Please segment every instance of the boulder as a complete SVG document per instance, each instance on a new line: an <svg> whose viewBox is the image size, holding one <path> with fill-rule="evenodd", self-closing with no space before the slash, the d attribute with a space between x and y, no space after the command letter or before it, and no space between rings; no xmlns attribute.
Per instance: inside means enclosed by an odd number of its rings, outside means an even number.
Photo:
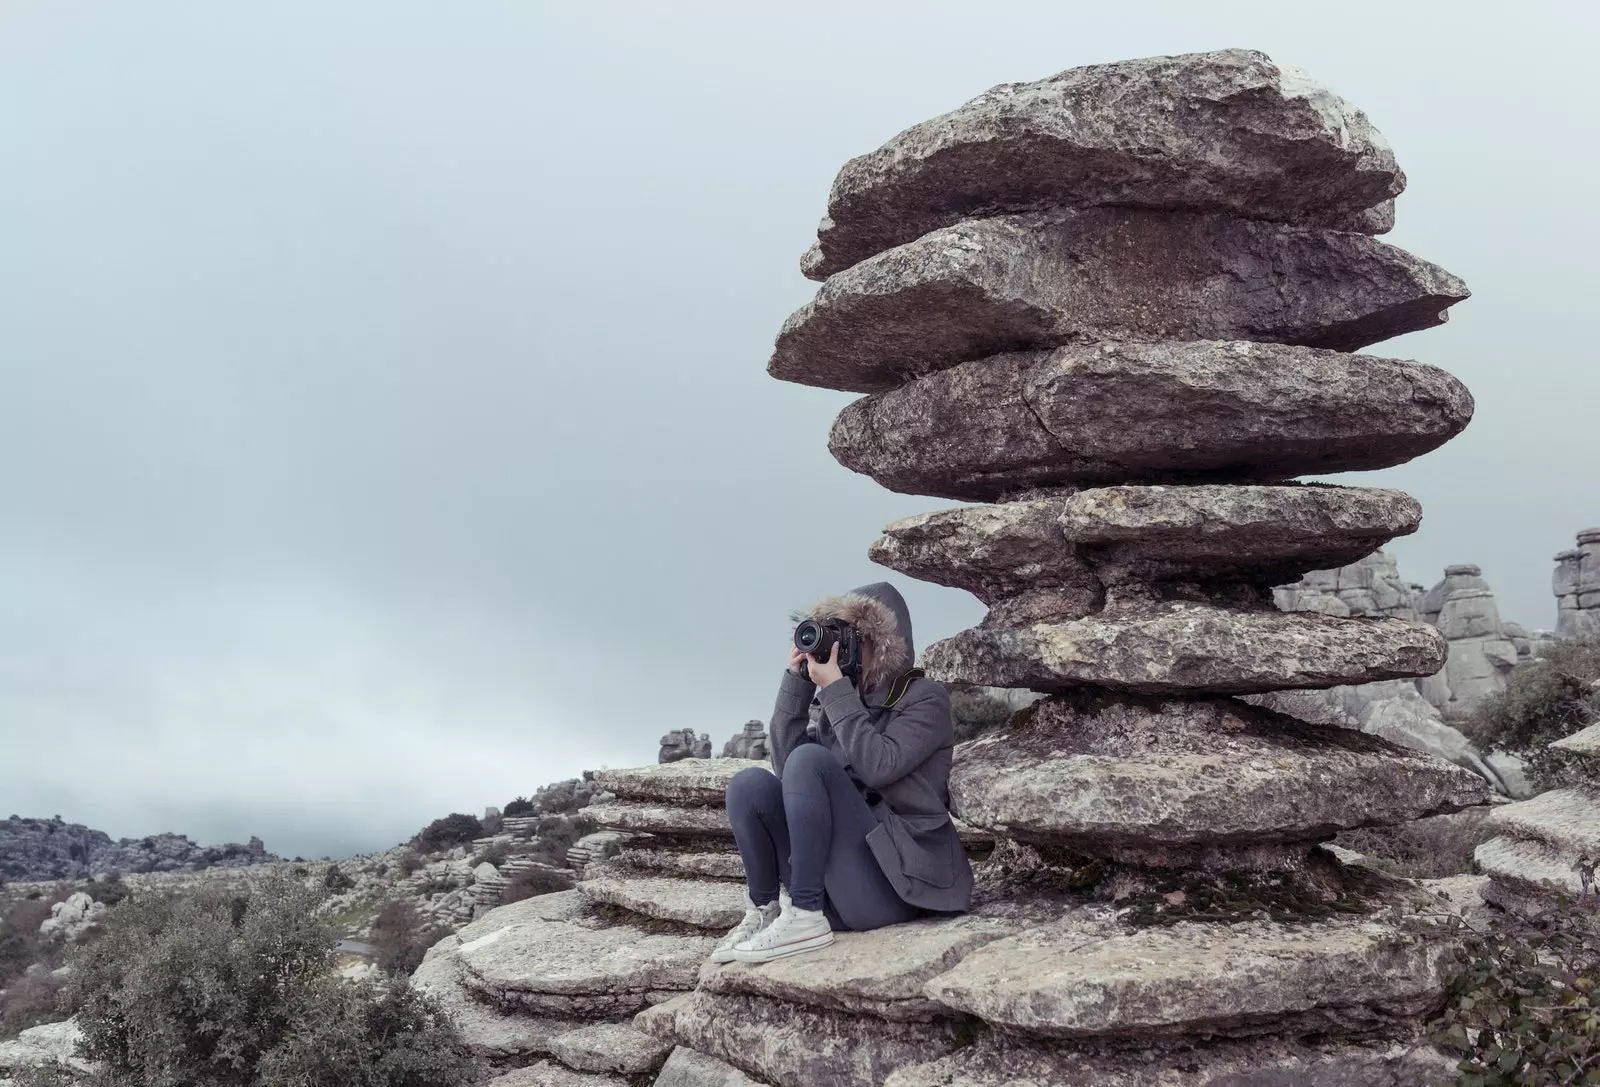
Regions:
<svg viewBox="0 0 1600 1087"><path fill-rule="evenodd" d="M752 766L767 767L766 761L737 758L698 759L631 768L599 770L595 775L595 782L621 799L677 804L722 806L728 785L739 771Z"/></svg>
<svg viewBox="0 0 1600 1087"><path fill-rule="evenodd" d="M619 801L593 804L580 811L580 818L593 825L619 830L691 837L732 837L732 832L725 809L678 807L648 803Z"/></svg>
<svg viewBox="0 0 1600 1087"><path fill-rule="evenodd" d="M1275 593L1277 605L1284 611L1313 611L1341 616L1366 616L1399 618L1411 621L1419 621L1418 603L1423 594L1421 587L1406 581L1400 576L1395 558L1380 551L1346 566L1309 572L1296 583L1279 587Z"/></svg>
<svg viewBox="0 0 1600 1087"><path fill-rule="evenodd" d="M94 900L87 893L79 891L71 894L67 899L52 906L50 916L40 924L39 934L47 939L74 942L97 929L103 921L107 907L102 903Z"/></svg>
<svg viewBox="0 0 1600 1087"><path fill-rule="evenodd" d="M680 1045L673 1049L654 1082L654 1087L762 1087L759 1081L751 1079L732 1066L718 1059Z"/></svg>
<svg viewBox="0 0 1600 1087"><path fill-rule="evenodd" d="M628 1075L638 1075L650 1072L663 1062L672 1045L649 1035L626 1023L601 1022L587 1025L559 1035L550 1041L550 1052L562 1063L575 1070L589 1072L610 1072Z"/></svg>
<svg viewBox="0 0 1600 1087"><path fill-rule="evenodd" d="M1020 926L1007 921L965 916L899 924L868 932L839 932L832 946L811 954L755 965L737 963L702 966L699 989L703 992L763 996L812 1007L867 1014L894 1021L929 1020L950 1012L923 996L923 983L952 966L973 949L1013 934Z"/></svg>
<svg viewBox="0 0 1600 1087"><path fill-rule="evenodd" d="M1442 269L1362 234L1292 228L1229 216L1099 208L1007 216L961 222L880 254L828 279L812 301L789 317L778 336L767 372L784 381L863 393L892 389L911 378L1008 351L1107 340L1162 341L1260 341L1348 351L1445 322L1445 309L1469 295L1463 282Z"/></svg>
<svg viewBox="0 0 1600 1087"><path fill-rule="evenodd" d="M75 1055L83 1033L74 1018L59 1022L43 1024L23 1030L13 1039L0 1042L0 1075L22 1073L28 1070L53 1064L62 1064L75 1071L90 1072L97 1066Z"/></svg>
<svg viewBox="0 0 1600 1087"><path fill-rule="evenodd" d="M1202 861L1208 853L1268 843L1310 841L1369 824L1400 822L1485 802L1484 780L1462 769L1348 729L1312 725L1232 699L1162 700L1087 692L1039 701L1011 728L992 731L960 747L950 779L952 807L963 820L1017 840L1067 846L1078 852L1164 866Z"/></svg>
<svg viewBox="0 0 1600 1087"><path fill-rule="evenodd" d="M436 997L452 1017L465 1044L475 1056L498 1061L549 1053L551 1040L582 1025L581 1021L568 1018L538 1016L506 1012L472 997L467 990L464 969L458 955L445 953L433 955L424 960L411 977L412 987Z"/></svg>
<svg viewBox="0 0 1600 1087"><path fill-rule="evenodd" d="M1339 619L1315 614L1238 611L1204 604L1173 601L1118 614L1106 613L1070 620L1004 628L986 626L968 630L928 647L922 658L930 676L941 681L1059 691L1087 685L1146 694L1250 693L1282 689L1319 687L1432 674L1444 663L1446 641L1430 627L1388 619Z"/></svg>
<svg viewBox="0 0 1600 1087"><path fill-rule="evenodd" d="M614 1075L577 1072L550 1061L545 1061L537 1064L501 1074L485 1082L485 1087L629 1087L629 1080Z"/></svg>
<svg viewBox="0 0 1600 1087"><path fill-rule="evenodd" d="M1559 750L1591 758L1600 758L1600 722L1596 722L1560 740L1553 742L1549 746Z"/></svg>
<svg viewBox="0 0 1600 1087"><path fill-rule="evenodd" d="M1584 856L1600 859L1600 791L1581 786L1548 791L1516 803L1502 805L1492 809L1485 822L1486 829L1519 839L1537 841L1576 858Z"/></svg>
<svg viewBox="0 0 1600 1087"><path fill-rule="evenodd" d="M1383 233L1393 222L1393 199L1406 183L1388 144L1361 112L1302 72L1250 50L1233 49L1079 67L1033 82L1001 84L949 113L909 128L876 151L849 160L833 184L817 244L802 264L806 275L817 280L962 218L1053 206L1129 205L1150 208L1228 211L1249 218Z"/></svg>
<svg viewBox="0 0 1600 1087"><path fill-rule="evenodd" d="M1588 528L1577 533L1577 547L1555 555L1557 566L1552 583L1558 604L1558 620L1555 635L1559 638L1573 638L1600 634L1600 528Z"/></svg>
<svg viewBox="0 0 1600 1087"><path fill-rule="evenodd" d="M1539 840L1497 836L1478 845L1474 852L1474 863L1479 870L1491 878L1491 884L1484 889L1484 900L1514 909L1528 902L1540 902L1547 907L1557 894L1577 898L1585 892L1576 859L1570 854ZM1511 902L1498 902L1493 892L1502 888L1509 889L1513 895Z"/></svg>
<svg viewBox="0 0 1600 1087"><path fill-rule="evenodd" d="M1453 947L1447 935L1358 916L1292 925L1261 921L1223 925L1183 923L1088 939L1076 929L1043 926L973 951L951 970L931 980L924 989L930 997L1004 1030L1069 1038L1282 1032L1339 1034L1396 1025L1434 1009L1442 1000Z"/></svg>
<svg viewBox="0 0 1600 1087"><path fill-rule="evenodd" d="M723 932L733 928L743 918L745 892L742 884L679 878L602 876L582 881L577 889L590 902L614 905L648 917Z"/></svg>
<svg viewBox="0 0 1600 1087"><path fill-rule="evenodd" d="M1199 341L1143 344L1108 342L1006 354L970 362L847 405L833 424L829 449L841 464L899 492L989 502L1031 487L1079 484L1255 482L1387 467L1405 462L1444 443L1465 427L1472 415L1473 399L1456 379L1436 368L1412 362L1275 344Z"/></svg>
<svg viewBox="0 0 1600 1087"><path fill-rule="evenodd" d="M1481 577L1481 568L1474 564L1453 564L1445 568L1444 578L1425 593L1417 605L1422 620L1437 626L1440 614L1450 595L1457 590L1468 589L1489 591L1489 584Z"/></svg>

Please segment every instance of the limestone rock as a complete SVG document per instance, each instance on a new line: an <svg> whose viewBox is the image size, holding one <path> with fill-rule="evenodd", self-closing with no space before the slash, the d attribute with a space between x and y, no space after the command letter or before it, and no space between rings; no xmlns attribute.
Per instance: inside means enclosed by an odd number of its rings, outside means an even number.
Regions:
<svg viewBox="0 0 1600 1087"><path fill-rule="evenodd" d="M1504 689L1519 659L1515 646L1500 633L1501 621L1492 593L1486 588L1457 588L1450 592L1437 618L1437 627L1450 642L1447 662L1443 671L1422 685L1423 693L1436 703L1447 719L1464 720L1483 699Z"/></svg>
<svg viewBox="0 0 1600 1087"><path fill-rule="evenodd" d="M756 718L746 722L741 731L726 743L722 752L722 758L736 758L763 761L767 760L770 754L765 724Z"/></svg>
<svg viewBox="0 0 1600 1087"><path fill-rule="evenodd" d="M645 871L680 877L714 879L742 879L744 875L743 862L737 852L692 852L673 850L641 848L628 848L619 852L614 859L613 865L621 871Z"/></svg>
<svg viewBox="0 0 1600 1087"><path fill-rule="evenodd" d="M615 905L648 917L724 932L739 923L744 913L744 889L742 884L687 879L639 877L629 878L602 876L581 882L576 889L590 901Z"/></svg>
<svg viewBox="0 0 1600 1087"><path fill-rule="evenodd" d="M906 130L876 151L849 160L834 182L818 244L802 266L816 280L963 218L1052 206L1130 205L1151 208L1229 211L1248 218L1382 232L1394 221L1391 201L1405 184L1388 144L1361 112L1296 69L1278 65L1257 51L1233 49L1074 68L1034 82L1001 84L959 108Z"/></svg>
<svg viewBox="0 0 1600 1087"><path fill-rule="evenodd" d="M830 450L839 462L895 491L988 502L1030 487L1145 482L1254 482L1389 467L1434 449L1466 427L1474 403L1463 385L1444 371L1420 363L1275 344L1197 340L1146 344L1106 342L1006 354L969 362L853 403L840 412L830 434Z"/></svg>
<svg viewBox="0 0 1600 1087"><path fill-rule="evenodd" d="M1439 617L1449 596L1457 590L1489 590L1489 584L1481 577L1481 568L1474 564L1456 564L1445 567L1443 579L1432 587L1422 598L1418 605L1422 620L1436 626L1439 622Z"/></svg>
<svg viewBox="0 0 1600 1087"><path fill-rule="evenodd" d="M485 1087L628 1087L628 1080L618 1076L602 1074L593 1074L573 1071L553 1062L545 1061L535 1065L518 1069L495 1077L486 1082Z"/></svg>
<svg viewBox="0 0 1600 1087"><path fill-rule="evenodd" d="M1081 932L1044 926L973 951L958 966L926 984L928 996L1003 1029L1057 1037L1248 1034L1269 1030L1338 1033L1373 1028L1427 1012L1441 1001L1452 948L1448 938L1409 931L1375 919L1355 917L1294 925L1260 922L1215 925L1184 923L1086 940Z"/></svg>
<svg viewBox="0 0 1600 1087"><path fill-rule="evenodd" d="M686 992L652 1005L641 1010L634 1015L631 1021L634 1028L651 1037L664 1041L671 1042L676 1040L675 1022L677 1013L691 997L692 993Z"/></svg>
<svg viewBox="0 0 1600 1087"><path fill-rule="evenodd" d="M952 806L961 819L1018 840L1065 845L1090 854L1146 863L1192 862L1209 850L1331 837L1336 831L1377 823L1394 823L1484 802L1484 781L1461 769L1347 729L1311 725L1231 699L1161 700L1085 692L1038 702L1019 726L990 732L959 748L950 782Z"/></svg>
<svg viewBox="0 0 1600 1087"><path fill-rule="evenodd" d="M701 733L697 738L692 729L685 728L668 733L661 738L658 762L664 764L671 763L686 759L707 759L711 757L711 746L708 734Z"/></svg>
<svg viewBox="0 0 1600 1087"><path fill-rule="evenodd" d="M965 916L948 919L915 921L868 932L839 932L833 945L819 952L763 964L707 964L701 970L700 987L703 992L764 996L814 1007L864 1013L896 1021L927 1020L949 1012L925 997L921 989L928 979L948 969L974 948L1015 933L1020 926L1004 921Z"/></svg>
<svg viewBox="0 0 1600 1087"><path fill-rule="evenodd" d="M1499 806L1492 810L1486 820L1486 827L1516 838L1538 841L1574 857L1585 856L1600 859L1600 792L1588 788L1580 787L1547 791L1524 801Z"/></svg>
<svg viewBox="0 0 1600 1087"><path fill-rule="evenodd" d="M930 676L941 681L1060 691L1086 685L1149 694L1245 693L1305 687L1318 687L1433 674L1444 662L1446 641L1430 627L1393 620L1362 620L1270 611L1244 612L1187 602L1169 602L1122 614L1105 613L1078 619L1008 628L978 627L929 646L922 657Z"/></svg>
<svg viewBox="0 0 1600 1087"><path fill-rule="evenodd" d="M94 900L87 893L79 891L71 894L65 901L54 904L51 908L51 915L40 924L39 934L47 939L75 942L100 927L106 912L105 904Z"/></svg>
<svg viewBox="0 0 1600 1087"><path fill-rule="evenodd" d="M1398 618L1413 622L1421 619L1417 604L1423 595L1421 587L1402 579L1393 556L1380 551L1345 566L1308 572L1295 584L1282 586L1275 593L1277 605L1284 611L1311 611L1338 616L1365 616Z"/></svg>
<svg viewBox="0 0 1600 1087"><path fill-rule="evenodd" d="M719 808L688 808L646 803L620 802L593 804L580 812L581 818L594 825L621 830L692 837L732 837L732 832L725 809Z"/></svg>
<svg viewBox="0 0 1600 1087"><path fill-rule="evenodd" d="M1474 861L1477 867L1493 881L1484 894L1486 901L1496 901L1492 893L1495 887L1505 885L1520 895L1548 901L1558 894L1578 899L1585 891L1574 857L1542 841L1499 836L1479 844L1474 851Z"/></svg>
<svg viewBox="0 0 1600 1087"><path fill-rule="evenodd" d="M1469 295L1463 282L1442 269L1364 235L1287 227L1227 216L1103 208L1057 211L965 221L886 251L828 279L814 299L784 322L767 370L780 380L867 393L894 388L910 378L1015 349L1097 341L1249 340L1353 351L1397 335L1443 324L1446 309Z"/></svg>
<svg viewBox="0 0 1600 1087"><path fill-rule="evenodd" d="M662 1063L672 1046L625 1023L605 1023L591 1024L557 1036L550 1042L550 1053L571 1069L588 1072L608 1072L637 1075L651 1071Z"/></svg>
<svg viewBox="0 0 1600 1087"><path fill-rule="evenodd" d="M718 1059L680 1045L671 1052L655 1080L654 1087L763 1087L758 1081L751 1079L732 1066Z"/></svg>
<svg viewBox="0 0 1600 1087"><path fill-rule="evenodd" d="M21 1073L26 1070L59 1062L77 1071L92 1071L95 1065L76 1056L76 1049L82 1037L82 1032L74 1018L60 1022L44 1024L21 1031L14 1039L0 1042L0 1075Z"/></svg>
<svg viewBox="0 0 1600 1087"><path fill-rule="evenodd" d="M609 769L596 772L595 782L621 799L695 805L723 805L728 785L736 774L747 767L769 765L764 761L737 758L719 758L684 761L622 769Z"/></svg>
<svg viewBox="0 0 1600 1087"><path fill-rule="evenodd" d="M1593 758L1600 758L1600 722L1596 722L1560 740L1553 742L1548 746L1567 752Z"/></svg>
<svg viewBox="0 0 1600 1087"><path fill-rule="evenodd" d="M752 996L715 994L699 991L685 1001L674 1023L680 1043L716 1057L777 1087L879 1087L894 1069L945 1054L955 1047L956 1027L947 1023L894 1023L871 1017L818 1009Z"/></svg>
<svg viewBox="0 0 1600 1087"><path fill-rule="evenodd" d="M1056 1042L995 1034L938 1061L904 1068L890 1075L885 1087L1056 1087L1065 1083L1110 1087L1361 1087L1372 1083L1392 1087L1421 1087L1454 1079L1456 1060L1429 1046L1378 1041L1317 1047L1293 1042L1224 1042L1199 1047L1159 1048L1144 1045L1132 1050L1095 1052Z"/></svg>
<svg viewBox="0 0 1600 1087"><path fill-rule="evenodd" d="M1558 603L1558 619L1555 633L1558 638L1574 638L1582 636L1600 634L1600 528L1590 528L1577 533L1577 548L1561 552L1555 558L1557 565L1552 584Z"/></svg>
<svg viewBox="0 0 1600 1087"><path fill-rule="evenodd" d="M411 976L412 987L432 995L440 1001L455 1022L464 1042L474 1055L492 1060L505 1060L550 1052L551 1039L583 1025L580 1021L565 1018L533 1016L503 1011L468 995L463 967L457 955L441 954L426 959Z"/></svg>

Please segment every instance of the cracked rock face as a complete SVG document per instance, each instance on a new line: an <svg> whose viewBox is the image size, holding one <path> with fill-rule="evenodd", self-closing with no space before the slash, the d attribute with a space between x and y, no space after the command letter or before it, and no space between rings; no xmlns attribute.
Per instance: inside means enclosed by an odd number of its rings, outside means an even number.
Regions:
<svg viewBox="0 0 1600 1087"><path fill-rule="evenodd" d="M672 1045L651 1036L625 1023L602 1022L586 1025L554 1037L550 1044L550 1052L565 1065L577 1071L638 1075L649 1072L661 1064Z"/></svg>
<svg viewBox="0 0 1600 1087"><path fill-rule="evenodd" d="M816 280L960 219L1041 207L1119 204L1151 208L1228 211L1249 218L1381 233L1393 225L1393 199L1406 184L1388 144L1362 112L1305 74L1251 50L1233 49L1080 67L1032 82L1001 84L951 112L906 129L878 150L849 160L834 183L817 244L802 263L805 274Z"/></svg>
<svg viewBox="0 0 1600 1087"><path fill-rule="evenodd" d="M691 808L644 802L620 802L593 804L579 811L579 818L593 825L622 830L686 837L732 837L732 830L725 810L721 808Z"/></svg>
<svg viewBox="0 0 1600 1087"><path fill-rule="evenodd" d="M600 770L594 776L599 787L623 799L675 804L720 806L724 803L727 786L740 770L753 766L767 766L766 761L729 758L685 760L633 768Z"/></svg>
<svg viewBox="0 0 1600 1087"><path fill-rule="evenodd" d="M985 734L959 748L950 783L953 806L962 819L1018 840L1066 846L1080 852L1140 863L1193 863L1199 853L1213 849L1328 838L1340 829L1405 821L1485 802L1487 786L1471 772L1350 729L1311 725L1231 699L1158 700L1087 693L1037 702L1023 724Z"/></svg>
<svg viewBox="0 0 1600 1087"><path fill-rule="evenodd" d="M1144 694L1240 694L1299 688L1313 688L1434 674L1444 663L1448 644L1432 627L1388 619L1337 619L1314 614L1232 610L1196 602L1153 604L1127 614L1109 614L1009 628L978 627L931 645L922 658L929 675L939 681L1056 692L1087 686Z"/></svg>
<svg viewBox="0 0 1600 1087"><path fill-rule="evenodd" d="M597 877L592 876L579 883L577 890L588 900L618 906L648 917L724 932L739 923L744 913L744 884L664 877L627 877L602 873Z"/></svg>
<svg viewBox="0 0 1600 1087"><path fill-rule="evenodd" d="M1442 269L1364 235L1290 228L1224 216L1162 213L1112 208L1035 214L962 222L883 253L829 279L814 299L784 322L767 368L774 378L859 393L892 389L908 379L1011 350L1107 340L1158 341L1261 341L1348 351L1443 323L1446 309L1469 295L1463 282Z"/></svg>
<svg viewBox="0 0 1600 1087"><path fill-rule="evenodd" d="M1452 946L1448 939L1409 932L1370 918L1353 917L1296 925L1256 922L1216 925L1184 923L1087 940L1078 932L1059 933L1047 925L976 950L950 971L930 981L925 990L933 998L1005 1029L1055 1037L1149 1036L1165 1034L1247 1034L1295 1028L1336 1033L1373 1028L1427 1012L1441 1002Z"/></svg>
<svg viewBox="0 0 1600 1087"><path fill-rule="evenodd" d="M964 364L846 406L832 426L829 449L840 463L895 491L986 502L1032 487L1160 482L1256 482L1395 466L1438 447L1463 429L1472 417L1473 399L1462 384L1444 371L1419 363L1272 344L1198 341L1151 344L1099 343L1001 355Z"/></svg>

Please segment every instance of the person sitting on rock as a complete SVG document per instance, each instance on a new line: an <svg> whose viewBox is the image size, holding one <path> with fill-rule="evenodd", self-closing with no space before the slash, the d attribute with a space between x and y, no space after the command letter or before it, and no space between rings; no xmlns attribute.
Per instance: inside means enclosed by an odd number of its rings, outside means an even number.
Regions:
<svg viewBox="0 0 1600 1087"><path fill-rule="evenodd" d="M837 644L823 658L791 648L769 729L772 771L754 767L739 771L727 788L727 809L747 879L744 919L713 949L713 962L763 962L829 946L835 929L862 931L902 922L924 914L964 912L970 905L973 875L948 809L954 733L946 688L910 668L914 655L910 617L901 593L885 582L819 601L808 617L841 620L857 628L863 648L859 688L837 667ZM814 738L808 734L809 709L815 697L823 709ZM779 882L788 889L790 902L779 907Z"/></svg>

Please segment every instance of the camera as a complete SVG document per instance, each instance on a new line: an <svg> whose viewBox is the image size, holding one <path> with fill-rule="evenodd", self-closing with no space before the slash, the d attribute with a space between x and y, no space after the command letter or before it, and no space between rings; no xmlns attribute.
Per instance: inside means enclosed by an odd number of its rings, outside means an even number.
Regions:
<svg viewBox="0 0 1600 1087"><path fill-rule="evenodd" d="M826 660L835 643L839 646L834 661L844 675L854 683L859 681L862 662L862 647L860 634L853 625L837 619L807 619L800 622L794 631L793 644L800 651ZM802 661L799 675L809 679L809 661Z"/></svg>

